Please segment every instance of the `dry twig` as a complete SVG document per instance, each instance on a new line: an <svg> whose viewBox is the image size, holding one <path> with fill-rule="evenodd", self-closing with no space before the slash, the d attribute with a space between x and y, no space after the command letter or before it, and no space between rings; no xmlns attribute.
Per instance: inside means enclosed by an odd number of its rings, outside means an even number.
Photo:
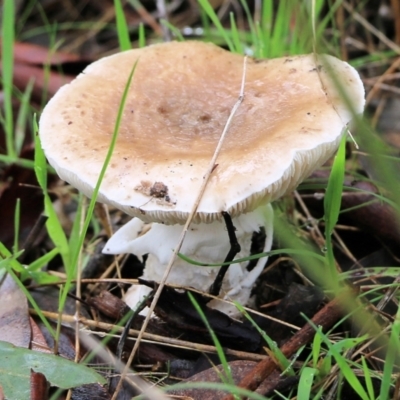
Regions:
<svg viewBox="0 0 400 400"><path fill-rule="evenodd" d="M167 278L171 270L175 260L180 250L190 225L195 215L209 180L216 166L216 161L218 157L232 121L236 113L244 98L244 91L247 57L245 57L244 62L242 79L239 97L234 105L228 118L208 168L203 178L203 182L201 186L197 197L192 209L184 226L179 240L165 271L162 279L155 294L147 315L137 340L134 346L127 362L127 366L122 373L122 375L114 394L112 400L115 400L121 387L123 380L126 375L135 355L140 343L140 341L145 331L165 284Z"/></svg>
<svg viewBox="0 0 400 400"><path fill-rule="evenodd" d="M278 366L272 358L266 357L265 359L258 363L256 367L247 375L242 380L239 384L239 387L254 391ZM292 338L283 345L280 349L284 356L289 357L295 353L298 349L311 341L315 334L315 329L311 324L307 323L302 329L294 334ZM336 298L324 306L311 320L316 326L320 326L324 329L326 329L333 325L341 316L340 303L338 298ZM230 394L224 397L223 400L234 400L234 396Z"/></svg>

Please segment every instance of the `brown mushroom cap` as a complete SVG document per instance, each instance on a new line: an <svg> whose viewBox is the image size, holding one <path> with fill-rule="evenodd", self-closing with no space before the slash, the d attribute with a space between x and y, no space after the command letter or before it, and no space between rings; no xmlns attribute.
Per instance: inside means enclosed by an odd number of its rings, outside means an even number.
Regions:
<svg viewBox="0 0 400 400"><path fill-rule="evenodd" d="M124 52L100 60L90 65L72 82L62 87L45 108L40 120L40 135L45 155L61 177L90 197L109 148L122 94L132 67L139 60L129 92L115 149L100 190L99 199L143 220L167 223L183 223L192 207L207 168L230 112L238 97L243 70L243 56L233 54L214 45L197 42L172 42ZM332 73L344 87L355 112L361 114L364 103L364 90L357 72L346 63L329 56L318 56L317 66L315 54L267 60L248 59L244 99L234 118L195 218L196 222L220 219L220 211L227 211L233 216L250 211L281 196L295 187L334 152L352 115L330 80Z"/></svg>

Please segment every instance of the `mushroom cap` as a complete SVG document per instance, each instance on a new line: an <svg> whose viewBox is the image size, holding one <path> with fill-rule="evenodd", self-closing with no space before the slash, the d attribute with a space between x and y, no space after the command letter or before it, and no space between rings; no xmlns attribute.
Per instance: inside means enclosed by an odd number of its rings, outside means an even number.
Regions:
<svg viewBox="0 0 400 400"><path fill-rule="evenodd" d="M188 41L166 43L119 53L99 60L90 65L72 82L62 87L46 106L40 119L39 131L43 148L50 163L61 177L90 197L96 184L110 144L123 92L134 63L138 61L126 102L115 148L99 192L98 200L112 205L143 220L170 224L183 223L190 212L219 139L232 108L238 98L243 71L243 56L226 51L212 44ZM364 89L357 72L350 65L333 57L313 54L265 60L248 59L244 100L234 117L195 217L194 222L210 222L221 218L221 211L227 211L233 217L253 210L280 197L293 189L316 168L325 162L335 150L353 113L361 113L364 105ZM345 101L337 89L337 80L345 92Z"/></svg>

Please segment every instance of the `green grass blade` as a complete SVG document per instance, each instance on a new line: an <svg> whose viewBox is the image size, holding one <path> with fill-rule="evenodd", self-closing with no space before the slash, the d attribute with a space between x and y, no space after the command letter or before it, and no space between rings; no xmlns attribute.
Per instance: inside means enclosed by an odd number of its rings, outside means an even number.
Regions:
<svg viewBox="0 0 400 400"><path fill-rule="evenodd" d="M21 203L19 197L16 202L14 217L14 237L13 252L14 254L18 252L19 245L19 241L20 221L21 211L20 207Z"/></svg>
<svg viewBox="0 0 400 400"><path fill-rule="evenodd" d="M324 357L319 367L319 372L321 376L327 376L330 372L332 368L332 356L329 354Z"/></svg>
<svg viewBox="0 0 400 400"><path fill-rule="evenodd" d="M58 248L54 248L42 256L36 259L26 268L26 272L32 272L40 270L42 268L50 262L55 256L59 254Z"/></svg>
<svg viewBox="0 0 400 400"><path fill-rule="evenodd" d="M243 49L242 43L241 43L239 34L235 20L235 16L231 11L230 16L230 21L232 36L233 43L235 50L235 52L239 54L243 54L244 50Z"/></svg>
<svg viewBox="0 0 400 400"><path fill-rule="evenodd" d="M122 5L120 0L114 0L114 5L116 17L117 31L120 49L121 51L125 51L131 49L131 44L127 22L124 13Z"/></svg>
<svg viewBox="0 0 400 400"><path fill-rule="evenodd" d="M36 303L32 296L25 286L17 276L14 271L24 271L24 267L14 258L20 256L17 254L13 257L10 252L9 252L0 241L0 259L3 258L0 262L0 269L4 268L10 276L11 276L27 298L39 317L45 325L50 333L50 334L54 336L55 332L41 311L40 307Z"/></svg>
<svg viewBox="0 0 400 400"><path fill-rule="evenodd" d="M138 37L138 44L139 48L144 48L146 45L146 37L144 24L142 22L139 24Z"/></svg>
<svg viewBox="0 0 400 400"><path fill-rule="evenodd" d="M5 164L10 164L14 163L15 164L23 167L26 168L34 169L34 161L25 159L12 157L7 155L1 155L0 153L0 162L7 163ZM47 166L48 171L54 173L54 169L50 168L52 167Z"/></svg>
<svg viewBox="0 0 400 400"><path fill-rule="evenodd" d="M80 234L79 239L76 243L76 248L72 250L72 259L71 264L73 268L73 273L68 278L61 299L61 304L65 303L67 294L71 286L71 282L72 276L76 273L80 252L83 247L86 233L90 224L93 213L100 188L107 169L109 164L116 144L124 110L128 94L136 68L138 61L136 61L128 77L128 79L121 98L113 133L108 151L102 168L91 198L86 217Z"/></svg>
<svg viewBox="0 0 400 400"><path fill-rule="evenodd" d="M368 395L365 390L364 387L359 380L357 376L351 367L351 363L340 353L343 351L354 347L365 341L368 336L366 334L362 337L355 339L345 339L333 345L326 335L313 324L310 320L306 318L322 338L329 351L328 355L331 354L337 363L342 374L349 384L357 394L362 400L370 400Z"/></svg>
<svg viewBox="0 0 400 400"><path fill-rule="evenodd" d="M394 371L395 366L398 367L400 356L400 307L399 305L397 312L395 320L392 326L389 342L387 347L382 379L380 390L379 399L381 400L390 398L389 394L392 380L392 374Z"/></svg>
<svg viewBox="0 0 400 400"><path fill-rule="evenodd" d="M26 29L27 21L37 5L37 4L36 0L29 0L25 2L24 3L24 7L20 8L19 10L18 17L16 21L15 32L16 37L20 38L20 36L23 30Z"/></svg>
<svg viewBox="0 0 400 400"><path fill-rule="evenodd" d="M30 99L34 84L34 80L30 79L23 94L21 98L20 106L16 123L15 132L14 145L16 150L16 154L20 154L25 138L28 115L30 114Z"/></svg>
<svg viewBox="0 0 400 400"><path fill-rule="evenodd" d="M71 254L73 254L79 246L79 240L80 236L82 212L83 204L85 198L83 194L80 193L78 196L78 201L76 214L74 218L74 220L71 231L69 242L69 249Z"/></svg>
<svg viewBox="0 0 400 400"><path fill-rule="evenodd" d="M207 41L212 41L212 34L211 23L209 18L206 12L203 8L200 7L200 16L201 24L203 31L203 35L204 41L209 42Z"/></svg>
<svg viewBox="0 0 400 400"><path fill-rule="evenodd" d="M337 285L337 276L331 238L334 228L338 220L341 206L343 188L345 173L345 163L346 135L343 135L339 148L335 157L328 183L324 199L325 238L326 240L326 256L332 281L332 285Z"/></svg>
<svg viewBox="0 0 400 400"><path fill-rule="evenodd" d="M319 372L314 368L308 367L304 367L301 371L300 380L298 386L297 393L297 397L299 400L303 400L310 399L311 397L311 391L313 384L315 375Z"/></svg>
<svg viewBox="0 0 400 400"><path fill-rule="evenodd" d="M324 199L325 225L325 230L326 236L332 235L335 226L338 220L341 205L345 168L345 156L346 136L343 136L337 153L335 157L328 183Z"/></svg>
<svg viewBox="0 0 400 400"><path fill-rule="evenodd" d="M325 31L330 23L335 29L336 22L335 18L335 14L338 9L342 4L342 0L337 0L332 3L329 7L325 15L321 15L321 11L324 4L325 0L320 0L316 2L315 12L316 16L322 16L322 18L316 29L316 37L319 42L322 37ZM333 48L339 48L336 37L333 37L334 44Z"/></svg>
<svg viewBox="0 0 400 400"><path fill-rule="evenodd" d="M247 318L262 337L264 341L268 344L268 346L275 358L279 362L280 368L286 375L291 376L295 376L295 373L292 367L290 362L281 351L276 342L275 342L261 329L250 315L244 308L242 305L237 302L234 302L235 305L240 312Z"/></svg>
<svg viewBox="0 0 400 400"><path fill-rule="evenodd" d="M203 311L192 294L189 292L187 292L189 298L206 327L211 337L216 348L219 359L224 369L225 375L221 376L221 380L225 381L230 384L234 385L233 377L232 377L228 362L222 347L216 335L208 321Z"/></svg>
<svg viewBox="0 0 400 400"><path fill-rule="evenodd" d="M21 274L24 273L24 268L17 260L17 258L21 255L23 251L14 254L14 255L10 253L10 252L1 241L0 243L0 269L5 267L4 266L5 261L6 262L17 272Z"/></svg>
<svg viewBox="0 0 400 400"><path fill-rule="evenodd" d="M318 330L315 335L313 340L312 349L312 361L313 368L317 368L319 361L321 351L321 347L322 341L321 335L319 335L320 328L318 326Z"/></svg>
<svg viewBox="0 0 400 400"><path fill-rule="evenodd" d="M240 0L242 6L245 12L248 25L249 25L251 38L251 42L252 46L256 49L255 54L256 57L260 57L259 50L260 46L259 45L259 36L258 31L255 24L249 8L248 3L246 0Z"/></svg>
<svg viewBox="0 0 400 400"><path fill-rule="evenodd" d="M319 255L316 258L316 251L310 244L310 243L300 239L297 234L297 230L293 226L288 223L286 215L280 215L276 213L274 220L274 238L282 247L290 249L292 257L296 260L306 274L307 277L322 287L330 287L331 281L326 271L326 262L325 257Z"/></svg>
<svg viewBox="0 0 400 400"><path fill-rule="evenodd" d="M285 48L287 48L287 43L290 37L290 22L291 18L290 11L290 7L287 0L281 0L279 3L278 10L277 10L271 36L270 47L268 52L269 57L277 57L282 56L285 52Z"/></svg>
<svg viewBox="0 0 400 400"><path fill-rule="evenodd" d="M70 254L68 242L65 233L56 213L47 190L47 169L45 156L40 144L40 139L38 133L37 135L38 129L36 119L34 119L34 125L33 130L35 133L35 156L34 160L35 166L34 165L35 174L44 196L44 205L45 213L48 218L46 222L46 227L49 235L54 244L58 249L68 274L70 267Z"/></svg>
<svg viewBox="0 0 400 400"><path fill-rule="evenodd" d="M1 50L1 60L3 89L4 103L4 118L5 122L4 126L5 132L6 150L8 155L15 158L17 156L14 145L14 129L12 103L13 81L14 44L15 11L14 0L4 0L3 4L3 8L1 40L2 49Z"/></svg>
<svg viewBox="0 0 400 400"><path fill-rule="evenodd" d="M308 257L311 259L315 258L317 260L324 262L325 258L314 251L305 249L297 248L283 248L281 249L273 250L269 252L256 254L251 256L236 259L230 262L222 263L218 263L212 264L194 260L188 257L181 253L178 253L179 258L193 265L207 267L213 267L229 265L237 263L241 263L253 260L256 260L263 257L284 254L298 255L301 256Z"/></svg>
<svg viewBox="0 0 400 400"><path fill-rule="evenodd" d="M272 0L264 0L262 4L261 21L259 29L260 29L260 47L259 49L260 57L264 58L268 57L271 44L272 33L273 15L273 4Z"/></svg>
<svg viewBox="0 0 400 400"><path fill-rule="evenodd" d="M217 29L219 33L226 43L230 51L233 52L235 51L235 48L229 36L219 20L219 19L213 8L210 4L208 0L198 0L199 3L202 8L210 19Z"/></svg>
<svg viewBox="0 0 400 400"><path fill-rule="evenodd" d="M373 383L371 376L365 357L361 357L362 366L362 370L364 374L365 382L368 393L369 396L371 400L375 400L375 397Z"/></svg>
<svg viewBox="0 0 400 400"><path fill-rule="evenodd" d="M176 28L176 27L166 20L163 19L159 21L163 26L167 27L175 37L177 40L181 42L185 40L180 30L181 29Z"/></svg>
<svg viewBox="0 0 400 400"><path fill-rule="evenodd" d="M358 137L359 144L370 156L368 159L370 167L370 172L375 178L376 184L383 187L386 191L388 197L396 213L398 226L400 226L400 190L398 190L400 182L397 163L390 160L387 156L390 152L389 148L375 132L363 121L358 121L357 131L358 130L364 133Z"/></svg>

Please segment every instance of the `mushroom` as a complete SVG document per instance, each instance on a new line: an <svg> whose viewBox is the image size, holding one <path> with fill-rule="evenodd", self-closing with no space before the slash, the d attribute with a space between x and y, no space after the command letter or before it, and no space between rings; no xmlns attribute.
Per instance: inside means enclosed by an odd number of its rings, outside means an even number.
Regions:
<svg viewBox="0 0 400 400"><path fill-rule="evenodd" d="M160 279L195 199L220 135L237 97L243 71L243 56L226 51L212 44L188 41L159 44L106 57L90 65L73 82L62 87L46 106L41 117L39 128L42 146L50 163L61 177L90 197L95 186L110 143L122 94L133 65L138 62L125 106L117 143L97 200L112 205L134 217L111 238L103 251L112 254L128 252L141 256L149 253L143 277L156 281ZM312 54L266 60L248 59L244 100L235 115L220 154L181 251L187 256L208 263L221 263L229 249L229 239L220 213L227 211L232 218L242 250L238 257L249 255L252 234L265 226L267 238L264 250L269 250L272 242L272 209L269 204L294 188L315 169L324 163L335 151L353 115L363 112L364 89L357 72L348 64L330 56ZM252 271L247 271L245 263L231 265L223 284L221 296L247 304L252 286L264 267L265 260L259 262ZM219 268L197 267L177 259L167 282L208 291ZM232 307L217 301L215 306L229 313L234 312Z"/></svg>

